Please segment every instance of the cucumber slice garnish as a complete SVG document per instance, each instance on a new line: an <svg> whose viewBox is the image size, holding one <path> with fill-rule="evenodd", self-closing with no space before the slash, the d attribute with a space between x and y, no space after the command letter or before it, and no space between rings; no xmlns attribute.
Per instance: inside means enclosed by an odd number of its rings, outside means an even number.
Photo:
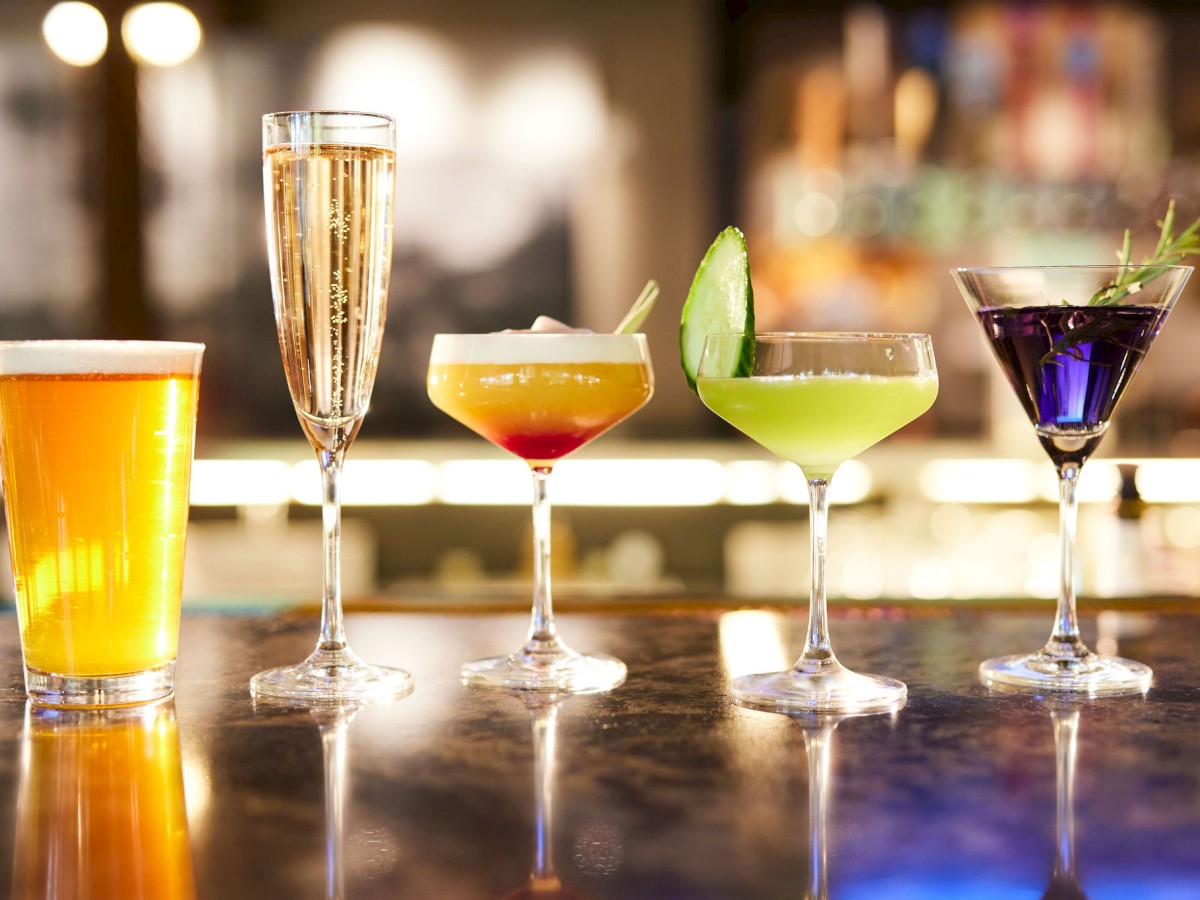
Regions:
<svg viewBox="0 0 1200 900"><path fill-rule="evenodd" d="M741 332L749 337L735 350L710 371L731 377L750 374L752 362L754 319L753 298L747 249L744 236L737 227L729 226L721 232L706 253L696 273L682 311L680 333L681 362L689 387L696 391L696 375L707 334Z"/></svg>

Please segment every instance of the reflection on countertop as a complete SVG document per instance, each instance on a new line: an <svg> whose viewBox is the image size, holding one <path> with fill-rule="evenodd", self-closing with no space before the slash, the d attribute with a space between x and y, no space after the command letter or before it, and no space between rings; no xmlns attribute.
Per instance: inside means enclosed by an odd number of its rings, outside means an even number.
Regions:
<svg viewBox="0 0 1200 900"><path fill-rule="evenodd" d="M910 687L909 703L895 714L844 719L833 732L781 715L737 708L726 699L729 678L795 655L804 635L800 611L749 609L729 613L716 596L689 612L677 607L626 615L563 613L579 642L625 659L631 675L621 688L533 710L504 692L466 688L458 682L458 665L520 637L526 614L351 613L348 637L367 659L412 670L417 688L403 700L323 721L308 712L253 703L246 688L251 673L296 656L310 645L314 622L305 614L187 614L183 620L176 714L180 752L110 772L132 784L151 770L184 787L171 809L185 810L196 897L249 898L503 898L521 885L558 884L580 898L758 900L798 896L919 899L1061 896L1172 898L1186 896L1200 879L1193 838L1200 826L1200 775L1193 750L1200 740L1200 614L1178 606L1133 617L1107 612L1107 650L1148 662L1157 675L1148 695L1063 705L1039 696L991 692L975 676L980 659L1036 644L1044 635L1046 611L902 612L883 619L836 617L831 625L846 664L901 677ZM69 741L48 754L34 747L58 738L25 717L15 620L4 616L0 652L10 662L0 709L0 884L25 884L40 829L29 830L31 789L81 772ZM1097 646L1097 617L1086 613L1083 636Z"/></svg>

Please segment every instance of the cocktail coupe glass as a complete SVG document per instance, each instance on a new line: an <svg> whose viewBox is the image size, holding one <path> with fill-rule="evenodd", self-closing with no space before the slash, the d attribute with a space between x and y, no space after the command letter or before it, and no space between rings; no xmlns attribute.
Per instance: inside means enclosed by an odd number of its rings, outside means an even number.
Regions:
<svg viewBox="0 0 1200 900"><path fill-rule="evenodd" d="M1054 624L1048 641L1040 651L986 660L979 669L985 683L1041 690L1073 691L1091 694L1136 693L1148 689L1153 674L1148 666L1122 658L1097 656L1081 639L1076 603L1076 562L1077 484L1081 469L1103 439L1120 398L1137 371L1192 270L1186 266L1111 266L960 268L952 273L962 294L981 327L1003 371L1026 412L1059 477L1061 560L1059 592Z"/></svg>
<svg viewBox="0 0 1200 900"><path fill-rule="evenodd" d="M829 633L826 592L826 544L829 486L837 467L927 411L937 395L938 381L931 339L920 334L820 333L713 334L707 338L698 368L697 389L702 401L719 416L776 455L801 467L808 483L812 584L807 633L803 652L793 668L780 672L740 676L731 683L731 697L740 705L776 711L863 712L895 710L905 703L907 688L902 682L886 677L853 673L836 660Z"/></svg>
<svg viewBox="0 0 1200 900"><path fill-rule="evenodd" d="M547 486L553 467L561 458L598 437L643 406L653 393L653 376L646 339L643 334L525 333L437 334L432 346L427 385L430 400L445 413L529 465L533 479L534 588L531 620L525 644L511 654L468 663L461 668L462 680L469 685L581 693L607 690L623 682L627 669L622 661L603 655L584 655L570 648L558 635L551 602L551 512Z"/></svg>
<svg viewBox="0 0 1200 900"><path fill-rule="evenodd" d="M395 140L395 121L383 115L317 111L268 114L263 118L264 178L268 247L277 331L289 389L302 428L316 452L321 471L324 556L324 584L319 642L311 655L299 664L269 670L253 676L250 689L255 696L336 703L381 700L402 696L412 689L412 677L405 671L366 664L348 647L344 628L340 581L341 510L338 484L346 452L363 423L375 377L385 321L392 247Z"/></svg>

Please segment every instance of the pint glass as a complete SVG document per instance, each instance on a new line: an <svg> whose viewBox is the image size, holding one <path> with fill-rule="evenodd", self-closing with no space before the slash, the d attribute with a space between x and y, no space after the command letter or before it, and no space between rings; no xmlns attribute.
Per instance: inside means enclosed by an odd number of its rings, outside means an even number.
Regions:
<svg viewBox="0 0 1200 900"><path fill-rule="evenodd" d="M0 461L27 691L34 702L50 705L106 706L145 702L173 692L199 376L203 345L168 342L79 341L0 342Z"/></svg>

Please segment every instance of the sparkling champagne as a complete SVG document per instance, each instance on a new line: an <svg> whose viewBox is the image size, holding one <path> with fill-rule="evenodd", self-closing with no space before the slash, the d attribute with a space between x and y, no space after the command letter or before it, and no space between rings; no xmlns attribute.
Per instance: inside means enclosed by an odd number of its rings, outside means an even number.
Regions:
<svg viewBox="0 0 1200 900"><path fill-rule="evenodd" d="M321 469L324 566L320 639L305 661L260 672L250 680L252 695L303 701L333 702L399 698L412 690L412 676L403 670L365 664L348 646L343 623L340 581L341 508L337 484L345 454L367 411L383 337L392 250L395 120L377 114L327 110L270 113L263 117L264 186L268 247L278 337L289 388L300 423L317 454Z"/></svg>
<svg viewBox="0 0 1200 900"><path fill-rule="evenodd" d="M387 148L316 143L270 147L263 152L272 283L278 336L290 393L305 431L318 447L327 445L333 432L353 432L367 410L384 329L391 254L394 152Z"/></svg>

